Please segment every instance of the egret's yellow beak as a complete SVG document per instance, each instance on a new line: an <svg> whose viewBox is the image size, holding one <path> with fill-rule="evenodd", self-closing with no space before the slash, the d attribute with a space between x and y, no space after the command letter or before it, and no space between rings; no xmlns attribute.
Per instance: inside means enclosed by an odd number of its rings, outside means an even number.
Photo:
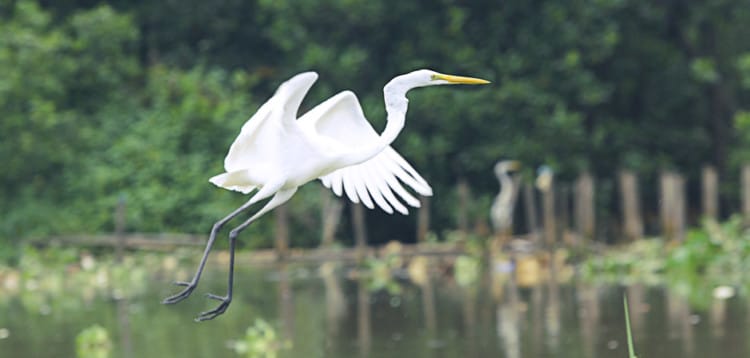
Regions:
<svg viewBox="0 0 750 358"><path fill-rule="evenodd" d="M521 169L522 165L520 161L515 160L511 160L508 166L508 168L511 170L517 170Z"/></svg>
<svg viewBox="0 0 750 358"><path fill-rule="evenodd" d="M433 79L438 79L446 81L453 84L487 84L491 82L486 80L477 78L460 76L441 74L437 74L433 75Z"/></svg>

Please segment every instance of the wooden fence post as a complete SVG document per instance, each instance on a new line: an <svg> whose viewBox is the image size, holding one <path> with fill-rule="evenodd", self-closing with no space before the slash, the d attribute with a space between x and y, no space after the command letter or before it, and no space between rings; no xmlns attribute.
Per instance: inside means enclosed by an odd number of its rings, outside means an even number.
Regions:
<svg viewBox="0 0 750 358"><path fill-rule="evenodd" d="M321 232L321 246L326 247L332 246L335 240L335 233L341 218L341 210L343 206L342 201L333 199L330 189L320 186L321 200L321 207L322 205L321 216L322 229Z"/></svg>
<svg viewBox="0 0 750 358"><path fill-rule="evenodd" d="M714 166L707 165L702 168L702 201L703 217L710 219L718 220L719 212L718 174Z"/></svg>
<svg viewBox="0 0 750 358"><path fill-rule="evenodd" d="M742 168L741 178L742 194L742 205L743 221L745 226L750 226L750 164L744 164Z"/></svg>
<svg viewBox="0 0 750 358"><path fill-rule="evenodd" d="M465 178L462 177L458 179L457 189L458 201L458 214L457 219L458 229L461 233L463 235L467 234L469 229L469 206L471 193L470 192L469 184Z"/></svg>
<svg viewBox="0 0 750 358"><path fill-rule="evenodd" d="M542 192L544 233L546 245L553 247L556 242L556 233L557 231L556 226L555 203L555 190L554 179L550 179L549 187L541 191Z"/></svg>
<svg viewBox="0 0 750 358"><path fill-rule="evenodd" d="M426 241L427 233L429 232L430 220L430 197L426 196L420 196L420 208L418 209L417 224L417 243L423 243Z"/></svg>
<svg viewBox="0 0 750 358"><path fill-rule="evenodd" d="M643 223L641 214L637 176L631 171L627 170L623 170L619 172L620 181L619 179L622 207L623 223L624 227L623 229L625 237L630 240L636 240L642 238L643 234Z"/></svg>
<svg viewBox="0 0 750 358"><path fill-rule="evenodd" d="M533 240L538 244L540 243L538 240L538 234L539 230L537 208L534 189L532 184L525 182L523 185L523 189L524 203L527 231L531 235Z"/></svg>
<svg viewBox="0 0 750 358"><path fill-rule="evenodd" d="M675 210L673 214L674 215L675 229L675 235L674 239L681 242L684 241L686 231L687 217L687 204L685 192L685 181L684 177L676 173L674 175L676 195Z"/></svg>
<svg viewBox="0 0 750 358"><path fill-rule="evenodd" d="M356 253L358 262L364 258L367 245L367 236L365 216L364 206L359 203L351 203L352 223L354 232Z"/></svg>
<svg viewBox="0 0 750 358"><path fill-rule="evenodd" d="M118 199L117 205L115 211L115 233L117 237L117 244L115 249L116 255L116 262L121 263L123 258L126 237L124 233L126 224L126 198L124 195L120 195Z"/></svg>
<svg viewBox="0 0 750 358"><path fill-rule="evenodd" d="M674 192L672 188L673 184L669 173L663 170L660 174L660 201L659 199L660 206L661 228L663 237L672 238L674 234L673 222L671 220L671 214L673 211L672 207L674 204Z"/></svg>
<svg viewBox="0 0 750 358"><path fill-rule="evenodd" d="M662 234L669 239L680 241L684 238L686 218L685 181L679 174L672 172L662 172L660 176L661 200Z"/></svg>
<svg viewBox="0 0 750 358"><path fill-rule="evenodd" d="M575 209L575 227L579 235L587 239L593 239L595 234L595 203L594 180L592 176L589 172L584 172L577 178L575 186L575 197L574 201Z"/></svg>
<svg viewBox="0 0 750 358"><path fill-rule="evenodd" d="M282 204L274 210L275 224L275 248L278 259L284 259L287 257L289 249L289 221L288 208L286 204Z"/></svg>
<svg viewBox="0 0 750 358"><path fill-rule="evenodd" d="M565 245L574 245L576 244L574 236L570 234L570 222L571 218L570 211L571 186L567 183L558 186L558 196L559 204L557 204L558 218L562 240Z"/></svg>

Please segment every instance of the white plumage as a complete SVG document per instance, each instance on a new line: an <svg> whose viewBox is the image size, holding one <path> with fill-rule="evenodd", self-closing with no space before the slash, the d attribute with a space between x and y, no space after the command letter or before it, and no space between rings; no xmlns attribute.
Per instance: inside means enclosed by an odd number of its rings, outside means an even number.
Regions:
<svg viewBox="0 0 750 358"><path fill-rule="evenodd" d="M208 295L222 302L215 309L201 313L197 320L211 319L223 313L231 302L233 278L234 246L238 233L262 215L290 199L300 186L318 178L339 197L344 193L354 203L360 202L371 209L377 206L386 212L408 214L407 205L419 208L419 201L401 183L422 195L433 195L430 186L390 145L403 128L408 104L405 93L416 87L446 84L481 84L489 82L480 79L440 74L430 70L418 70L395 78L384 87L384 98L388 115L386 126L381 136L375 131L365 117L355 94L349 91L342 92L318 105L298 119L297 114L303 99L319 76L313 72L301 73L281 84L275 94L243 125L239 135L232 144L224 162L225 172L209 179L211 183L223 188L253 195L245 204L214 225L197 271L191 282L178 282L185 290L165 299L164 303L175 303L187 298L196 286L218 231L229 221L253 205L265 199L270 198L260 210L230 232L230 266L227 296Z"/></svg>

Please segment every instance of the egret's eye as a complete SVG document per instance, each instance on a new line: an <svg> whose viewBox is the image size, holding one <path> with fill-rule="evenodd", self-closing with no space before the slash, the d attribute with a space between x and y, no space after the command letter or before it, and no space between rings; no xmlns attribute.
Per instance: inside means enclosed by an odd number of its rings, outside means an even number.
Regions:
<svg viewBox="0 0 750 358"><path fill-rule="evenodd" d="M431 76L431 80L434 81L439 79L439 76L435 74L432 74Z"/></svg>

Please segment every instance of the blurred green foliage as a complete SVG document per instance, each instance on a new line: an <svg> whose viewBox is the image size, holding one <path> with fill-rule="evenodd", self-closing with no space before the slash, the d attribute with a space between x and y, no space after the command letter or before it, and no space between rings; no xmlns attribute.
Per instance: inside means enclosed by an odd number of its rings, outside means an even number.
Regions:
<svg viewBox="0 0 750 358"><path fill-rule="evenodd" d="M222 170L222 158L242 124L281 82L296 72L313 69L322 75L302 110L343 89L355 90L376 128L383 128L384 116L381 88L391 77L420 67L487 78L494 84L480 89L432 89L413 92L407 128L394 144L435 187L436 196L432 202L434 231L440 233L455 227L455 182L466 178L478 203L488 203L497 186L490 170L496 160L511 157L522 160L530 169L545 162L565 181L589 168L611 196L616 170L625 166L649 175L665 167L676 168L697 179L701 163L716 163L723 177L730 177L748 156L750 129L745 123L750 85L749 3L718 0L661 3L614 0L559 2L546 0L489 2L425 1L212 1L185 0L180 2L67 0L13 0L0 3L0 193L0 251L27 237L64 233L113 231L112 211L120 198L127 199L127 231L172 231L206 233L212 223L242 202L243 196L213 188L206 179ZM291 202L293 245L317 244L318 191L310 191ZM372 241L410 240L415 220L371 213ZM268 246L271 222L264 219L250 229L251 246ZM607 209L617 207L615 201L601 197ZM471 222L487 214L473 211Z"/></svg>
<svg viewBox="0 0 750 358"><path fill-rule="evenodd" d="M720 287L742 288L746 294L750 287L750 281L745 273L750 267L750 230L743 228L740 216L735 216L722 224L712 220L705 220L701 228L691 230L687 233L685 241L679 244L669 243L661 239L640 240L625 246L610 250L600 255L593 255L583 262L580 269L583 277L588 280L629 284L640 283L652 285L665 284L679 293L689 298L695 306L706 307L716 295L715 290Z"/></svg>
<svg viewBox="0 0 750 358"><path fill-rule="evenodd" d="M248 327L243 338L239 340L232 342L231 348L240 355L249 358L273 358L278 357L279 351L290 348L292 343L288 340L284 340L273 326L261 318L257 318L252 326Z"/></svg>
<svg viewBox="0 0 750 358"><path fill-rule="evenodd" d="M78 334L76 338L76 353L78 358L107 358L111 356L112 344L109 334L106 329L99 325L94 325L85 329Z"/></svg>

